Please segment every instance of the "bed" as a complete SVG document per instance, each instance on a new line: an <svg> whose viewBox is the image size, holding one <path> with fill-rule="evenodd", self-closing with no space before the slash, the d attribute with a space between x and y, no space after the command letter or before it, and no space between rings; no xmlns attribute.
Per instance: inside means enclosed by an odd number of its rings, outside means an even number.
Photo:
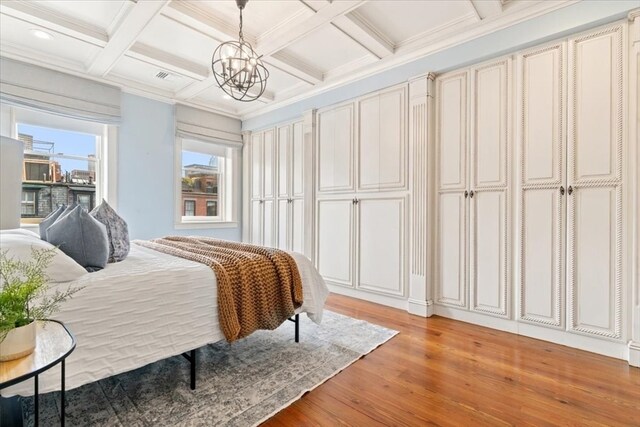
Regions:
<svg viewBox="0 0 640 427"><path fill-rule="evenodd" d="M55 319L63 321L76 337L77 348L66 361L66 381L68 390L97 380L132 370L168 357L175 356L224 339L218 320L216 278L211 268L205 265L132 244L130 254L124 261L110 264L104 270L84 275L76 280L55 286L85 286L73 298L64 304ZM303 254L290 253L296 262L302 279L303 304L295 313L304 313L318 324L321 320L325 301L328 295L328 289L318 272ZM58 390L60 385L60 372L58 366L40 375L40 393ZM33 394L33 383L29 381L3 390L3 396Z"/></svg>

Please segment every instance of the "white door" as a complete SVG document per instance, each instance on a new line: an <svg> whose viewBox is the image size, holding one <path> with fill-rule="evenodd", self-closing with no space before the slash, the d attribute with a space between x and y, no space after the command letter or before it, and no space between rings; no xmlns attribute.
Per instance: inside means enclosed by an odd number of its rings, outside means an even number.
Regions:
<svg viewBox="0 0 640 427"><path fill-rule="evenodd" d="M263 131L263 168L264 172L263 177L263 198L267 199L274 197L276 189L275 180L275 173L276 171L274 130L271 129Z"/></svg>
<svg viewBox="0 0 640 427"><path fill-rule="evenodd" d="M470 220L469 265L470 309L501 317L508 317L510 257L508 227L509 220L508 167L510 147L509 135L510 107L510 85L511 61L507 59L472 69L472 112L470 188Z"/></svg>
<svg viewBox="0 0 640 427"><path fill-rule="evenodd" d="M568 301L569 305L568 328L573 331L618 339L622 339L622 177L623 145L623 57L626 52L623 36L624 25L618 25L569 40L569 79L568 166L567 180L572 191L568 198L568 248L567 259Z"/></svg>
<svg viewBox="0 0 640 427"><path fill-rule="evenodd" d="M566 86L562 71L565 67L565 43L560 43L529 51L518 57L517 77L518 83L518 143L520 155L520 191L518 205L520 220L518 257L519 261L519 292L518 319L543 325L561 328L564 324L564 312L565 208L566 191L565 178L565 145L563 139L565 124L565 104L563 96Z"/></svg>
<svg viewBox="0 0 640 427"><path fill-rule="evenodd" d="M290 238L291 245L289 249L292 251L300 253L304 253L304 234L305 230L304 225L304 199L292 199L290 205L291 220L289 220L290 224L291 240Z"/></svg>
<svg viewBox="0 0 640 427"><path fill-rule="evenodd" d="M263 244L263 224L264 220L263 215L263 202L260 200L251 200L251 219L250 240L252 244L261 245Z"/></svg>
<svg viewBox="0 0 640 427"><path fill-rule="evenodd" d="M253 133L251 137L251 195L251 199L260 199L262 196L263 168L262 145L262 132L257 133Z"/></svg>
<svg viewBox="0 0 640 427"><path fill-rule="evenodd" d="M406 184L405 180L407 143L406 136L406 88L402 86L370 96L359 101L359 142L358 185L360 190L374 190L389 189L400 190L405 188Z"/></svg>
<svg viewBox="0 0 640 427"><path fill-rule="evenodd" d="M354 204L352 198L346 198L337 200L318 200L317 205L317 247L316 254L318 270L328 283L349 287L353 287L353 264L354 232L353 228L354 218Z"/></svg>
<svg viewBox="0 0 640 427"><path fill-rule="evenodd" d="M318 192L340 192L353 191L354 187L353 161L354 157L354 104L352 103L323 111L318 114L317 172Z"/></svg>
<svg viewBox="0 0 640 427"><path fill-rule="evenodd" d="M290 194L291 164L291 140L290 136L291 130L291 126L287 125L286 126L278 127L277 132L278 137L277 140L277 198L288 198Z"/></svg>
<svg viewBox="0 0 640 427"><path fill-rule="evenodd" d="M263 208L263 221L262 225L263 229L263 240L262 245L270 247L276 247L275 211L275 203L273 199L265 199L262 204Z"/></svg>
<svg viewBox="0 0 640 427"><path fill-rule="evenodd" d="M291 216L289 199L278 199L277 204L277 238L276 247L283 250L290 250L290 228Z"/></svg>
<svg viewBox="0 0 640 427"><path fill-rule="evenodd" d="M358 228L357 239L358 279L357 288L395 296L403 296L405 292L405 198L389 198L387 199L358 199L356 207Z"/></svg>
<svg viewBox="0 0 640 427"><path fill-rule="evenodd" d="M437 116L436 129L437 139L436 146L438 194L436 260L436 302L459 307L467 307L467 219L468 199L465 195L467 191L467 110L468 106L467 89L468 72L464 71L441 77L436 82L436 112Z"/></svg>
<svg viewBox="0 0 640 427"><path fill-rule="evenodd" d="M303 134L304 126L303 122L298 122L293 124L292 129L293 129L292 136L292 163L291 176L292 174L291 191L293 197L304 197L304 132Z"/></svg>

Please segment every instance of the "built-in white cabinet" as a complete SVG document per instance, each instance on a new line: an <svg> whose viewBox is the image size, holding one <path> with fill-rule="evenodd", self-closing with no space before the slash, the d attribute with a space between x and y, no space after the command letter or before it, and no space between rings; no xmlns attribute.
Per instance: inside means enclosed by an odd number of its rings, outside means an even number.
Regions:
<svg viewBox="0 0 640 427"><path fill-rule="evenodd" d="M277 238L276 244L278 248L302 253L304 249L304 154L303 121L277 127L277 147L276 151L278 160L277 173Z"/></svg>
<svg viewBox="0 0 640 427"><path fill-rule="evenodd" d="M590 335L618 339L622 337L622 212L623 98L623 25L616 25L562 42L526 52L518 56L518 71L521 82L518 96L522 111L519 127L520 134L521 182L519 209L521 213L520 239L522 243L519 255L520 273L520 319L526 321Z"/></svg>
<svg viewBox="0 0 640 427"><path fill-rule="evenodd" d="M437 174L438 193L437 198L436 303L464 308L500 317L508 316L510 248L509 227L509 192L511 59L503 59L466 70L445 75L436 80L436 96L437 114L436 135L438 169Z"/></svg>
<svg viewBox="0 0 640 427"><path fill-rule="evenodd" d="M356 291L352 294L385 303L389 300L375 299L375 296L406 298L408 258L407 251L408 186L407 85L401 85L368 95L348 103L319 110L317 115L316 188L317 195L316 210L316 262L319 271L334 291L342 292L346 289Z"/></svg>
<svg viewBox="0 0 640 427"><path fill-rule="evenodd" d="M251 155L251 190L250 241L255 244L267 246L274 246L275 242L275 212L276 204L275 195L276 189L275 182L276 160L274 130L271 129L252 134L250 151Z"/></svg>

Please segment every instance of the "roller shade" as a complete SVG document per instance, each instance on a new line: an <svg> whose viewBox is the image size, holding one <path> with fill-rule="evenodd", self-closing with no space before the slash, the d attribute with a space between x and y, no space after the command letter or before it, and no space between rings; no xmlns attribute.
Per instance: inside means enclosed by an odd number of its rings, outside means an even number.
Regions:
<svg viewBox="0 0 640 427"><path fill-rule="evenodd" d="M106 124L119 124L121 116L121 90L116 87L75 76L6 58L0 58L0 101L7 104L35 109L64 116Z"/></svg>
<svg viewBox="0 0 640 427"><path fill-rule="evenodd" d="M224 116L210 112L178 104L176 107L176 136L186 139L192 139L216 144L232 148L242 148L241 124L240 120Z"/></svg>

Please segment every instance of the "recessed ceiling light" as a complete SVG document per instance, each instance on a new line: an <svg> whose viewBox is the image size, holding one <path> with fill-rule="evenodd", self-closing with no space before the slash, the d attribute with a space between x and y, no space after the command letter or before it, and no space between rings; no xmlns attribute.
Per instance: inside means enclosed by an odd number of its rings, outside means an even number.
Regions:
<svg viewBox="0 0 640 427"><path fill-rule="evenodd" d="M53 35L45 31L38 29L32 29L31 32L35 37L45 40L50 40L54 38Z"/></svg>
<svg viewBox="0 0 640 427"><path fill-rule="evenodd" d="M225 94L221 97L223 97L223 99L226 99L229 100L233 98L229 95Z"/></svg>

